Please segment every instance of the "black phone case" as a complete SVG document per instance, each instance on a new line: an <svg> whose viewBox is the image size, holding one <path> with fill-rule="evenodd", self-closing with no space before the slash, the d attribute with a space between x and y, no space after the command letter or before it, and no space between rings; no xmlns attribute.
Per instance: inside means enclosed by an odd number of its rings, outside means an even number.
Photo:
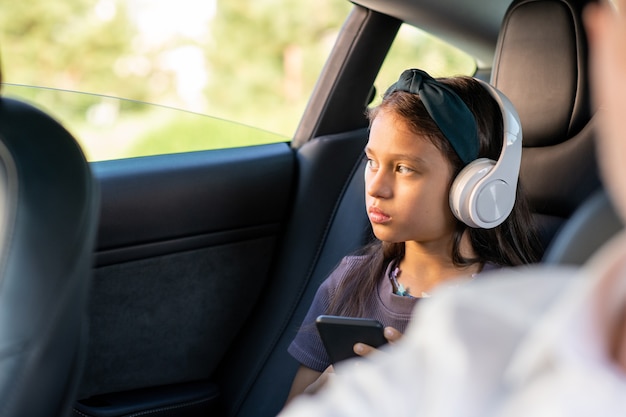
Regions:
<svg viewBox="0 0 626 417"><path fill-rule="evenodd" d="M321 315L316 320L316 325L321 337L322 341L333 364L343 360L358 356L354 353L353 348L354 344L358 342L364 343L373 347L377 348L387 343L386 339L383 332L383 327L381 323L374 319Z"/></svg>

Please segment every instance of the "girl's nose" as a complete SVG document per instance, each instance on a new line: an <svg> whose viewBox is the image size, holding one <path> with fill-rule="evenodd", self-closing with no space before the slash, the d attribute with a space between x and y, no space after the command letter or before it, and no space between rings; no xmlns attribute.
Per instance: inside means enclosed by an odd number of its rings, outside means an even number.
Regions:
<svg viewBox="0 0 626 417"><path fill-rule="evenodd" d="M366 167L365 176L365 185L367 194L372 197L381 198L387 198L391 197L392 193L392 188L390 182L389 176L385 169L378 169L374 171Z"/></svg>

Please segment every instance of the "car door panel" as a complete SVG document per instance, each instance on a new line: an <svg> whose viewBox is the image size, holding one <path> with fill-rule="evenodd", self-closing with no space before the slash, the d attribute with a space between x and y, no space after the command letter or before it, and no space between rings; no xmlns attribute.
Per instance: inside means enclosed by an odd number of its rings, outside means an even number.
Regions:
<svg viewBox="0 0 626 417"><path fill-rule="evenodd" d="M79 411L90 416L107 411L111 415L130 409L144 409L153 407L149 392L159 392L159 400L172 403L216 396L215 386L206 382L250 312L266 284L275 249L289 212L295 170L294 153L287 143L254 147L93 163L93 170L100 183L102 194L102 206L90 309L90 335L85 368L79 390Z"/></svg>
<svg viewBox="0 0 626 417"><path fill-rule="evenodd" d="M98 236L98 265L142 257L141 251L149 255L168 252L168 247L184 249L213 242L222 242L248 235L264 235L282 221L286 212L293 171L293 156L288 144L283 143L270 145L99 162L92 163L94 172L101 184L103 198Z"/></svg>

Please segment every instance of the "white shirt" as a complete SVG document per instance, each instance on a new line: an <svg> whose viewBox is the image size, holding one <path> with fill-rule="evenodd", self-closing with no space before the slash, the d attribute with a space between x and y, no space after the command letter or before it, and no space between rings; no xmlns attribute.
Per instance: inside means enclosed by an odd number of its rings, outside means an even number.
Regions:
<svg viewBox="0 0 626 417"><path fill-rule="evenodd" d="M597 416L626 415L626 375L609 360L606 345L608 330L606 324L626 301L626 235L621 235L605 246L583 269L532 266L486 273L470 284L434 292L433 297L418 304L412 322L400 342L370 357L347 362L336 367L336 375L317 396L302 395L281 413L279 417L332 416L430 416L436 417Z"/></svg>

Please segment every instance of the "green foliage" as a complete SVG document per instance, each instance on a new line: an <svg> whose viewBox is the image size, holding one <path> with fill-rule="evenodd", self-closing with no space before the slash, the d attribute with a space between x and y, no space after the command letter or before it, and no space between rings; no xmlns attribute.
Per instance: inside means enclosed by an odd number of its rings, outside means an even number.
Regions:
<svg viewBox="0 0 626 417"><path fill-rule="evenodd" d="M303 110L340 27L352 7L349 2L341 0L313 1L289 0L238 0L240 1L219 1L216 17L212 25L213 42L207 50L211 76L206 96L210 99L210 113L218 116L238 114L237 120L290 135L295 130L299 115ZM244 108L255 110L244 116ZM285 118L285 110L290 114L291 118Z"/></svg>
<svg viewBox="0 0 626 417"><path fill-rule="evenodd" d="M139 100L146 94L146 88L137 88L137 80L115 79L110 76L116 59L128 52L131 46L128 40L132 37L132 31L128 25L122 1L116 4L116 15L109 20L100 20L94 11L94 0L65 0L58 2L51 2L44 0L30 0L20 2L0 1L0 37L6 81L20 84L44 86L64 89L108 93L115 91L132 91Z"/></svg>
<svg viewBox="0 0 626 417"><path fill-rule="evenodd" d="M239 147L281 142L289 142L289 138L277 134L211 117L195 115L195 117L176 117L162 127L148 132L130 149L126 151L124 157L128 157L197 151L211 149Z"/></svg>
<svg viewBox="0 0 626 417"><path fill-rule="evenodd" d="M353 5L347 0L217 0L215 16L207 22L207 32L193 37L181 29L165 39L154 39L168 31L159 26L157 35L142 32L137 19L162 0L64 0L53 2L46 0L11 1L0 1L0 43L5 83L4 90L44 107L78 135L90 160L110 159L140 155L240 146L287 140L294 132L336 36ZM435 74L472 73L474 62L421 33L401 33L376 83L380 91L396 79L401 70L410 66L419 66ZM198 70L191 81L192 93L203 108L192 108L180 91L181 73L172 68L172 62L184 69ZM164 106L176 107L240 123L230 124L189 112L178 112ZM176 52L200 53L200 62L180 60ZM170 19L161 23L168 26L176 20ZM47 87L29 89L18 85ZM71 94L72 90L92 94ZM163 106L146 106L146 103L157 103ZM129 100L115 100L110 97L121 97Z"/></svg>
<svg viewBox="0 0 626 417"><path fill-rule="evenodd" d="M393 44L391 49L384 62L375 82L377 94L371 105L376 105L382 99L382 95L389 86L396 81L403 70L410 68L419 68L424 70L435 77L458 75L473 75L476 69L476 62L472 57L433 37L411 26L403 25Z"/></svg>

